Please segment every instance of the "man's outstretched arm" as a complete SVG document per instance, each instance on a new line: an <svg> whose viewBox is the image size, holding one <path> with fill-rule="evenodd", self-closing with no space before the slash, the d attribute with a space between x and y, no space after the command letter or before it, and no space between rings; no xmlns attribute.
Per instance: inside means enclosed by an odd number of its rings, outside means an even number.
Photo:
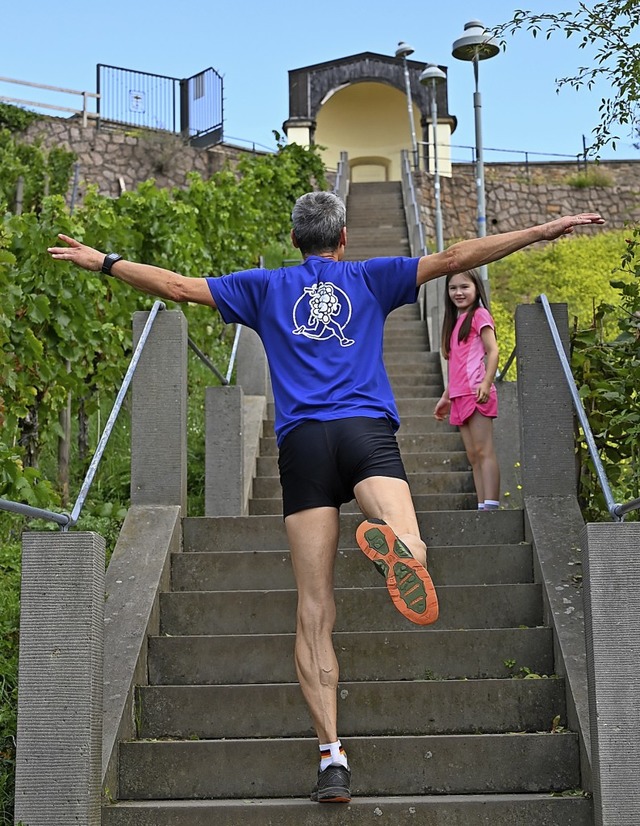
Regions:
<svg viewBox="0 0 640 826"><path fill-rule="evenodd" d="M205 278L190 278L163 268L121 260L118 260L111 268L112 275L141 291L161 298L177 302L191 302L216 307L215 303ZM104 253L81 243L68 236L60 234L58 237L65 242L66 246L47 248L53 259L69 261L88 271L101 272L105 257Z"/></svg>
<svg viewBox="0 0 640 826"><path fill-rule="evenodd" d="M574 227L605 224L604 220L598 213L583 213L572 216L566 216L531 228L466 240L455 244L441 252L428 255L419 259L417 274L417 286L440 276L459 273L496 261L535 242L555 239L573 232Z"/></svg>

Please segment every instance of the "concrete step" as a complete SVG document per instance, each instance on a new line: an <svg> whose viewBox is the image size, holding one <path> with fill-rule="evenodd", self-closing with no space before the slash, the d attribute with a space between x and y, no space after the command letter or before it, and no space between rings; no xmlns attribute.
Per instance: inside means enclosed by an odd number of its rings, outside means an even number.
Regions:
<svg viewBox="0 0 640 826"><path fill-rule="evenodd" d="M407 234L399 219L390 213L388 219L384 214L377 216L371 216L367 225L367 216L363 215L360 223L353 222L348 231L348 244L355 246L367 245L374 231L377 243L390 243L394 244L399 241L406 240Z"/></svg>
<svg viewBox="0 0 640 826"><path fill-rule="evenodd" d="M429 363L437 365L436 370L440 370L440 357L439 353L431 353L426 350L421 353L408 353L406 358L402 358L402 353L391 353L385 358L385 362L388 368L395 364L403 365L410 369L413 365L418 366Z"/></svg>
<svg viewBox="0 0 640 826"><path fill-rule="evenodd" d="M335 631L405 630L426 633L436 629L534 627L542 625L542 606L540 586L531 582L503 585L469 586L442 586L437 588L440 610L437 625L424 627L409 623L393 605L385 587L361 588L336 588L335 595L337 614ZM248 591L199 591L164 593L160 595L161 615L161 633L172 636L189 635L249 634L254 633L279 634L292 632L295 628L297 595L294 590Z"/></svg>
<svg viewBox="0 0 640 826"><path fill-rule="evenodd" d="M333 637L340 664L340 676L343 681L362 681L503 678L511 675L504 659L516 661L516 674L522 666L537 674L553 675L552 629L542 627L528 628L441 630L437 623L429 633L428 644L422 635L409 630L397 631L335 632ZM293 655L295 634L259 634L245 635L203 635L172 637L151 637L149 641L149 683L157 685L203 685L289 683L297 680Z"/></svg>
<svg viewBox="0 0 640 826"><path fill-rule="evenodd" d="M385 334L392 332L397 335L411 336L415 334L422 334L427 329L426 322L420 319L418 308L410 304L412 311L411 318L404 318L396 314L404 307L394 311L388 316L385 325Z"/></svg>
<svg viewBox="0 0 640 826"><path fill-rule="evenodd" d="M420 339L416 336L408 338L404 338L397 340L393 340L390 336L386 336L384 342L384 353L389 353L396 352L400 353L417 352L424 352L429 344L426 332Z"/></svg>
<svg viewBox="0 0 640 826"><path fill-rule="evenodd" d="M240 589L265 590L295 588L289 552L279 551L195 552L173 553L171 587L173 591L223 591ZM451 585L475 585L527 582L533 581L532 570L531 546L525 542L519 545L432 547L428 549L428 564L431 575L438 586ZM380 585L380 574L358 548L340 550L336 556L335 573L336 585L344 587L372 587Z"/></svg>
<svg viewBox="0 0 640 826"><path fill-rule="evenodd" d="M565 687L562 679L503 679L499 680L342 682L338 686L340 728L341 737L364 735L379 736L528 732L549 731L555 715L565 722ZM308 711L299 686L293 683L287 685L168 686L146 686L138 688L139 737L143 739L178 738L210 739L231 738L310 737L313 731Z"/></svg>
<svg viewBox="0 0 640 826"><path fill-rule="evenodd" d="M414 474L410 479L411 490L414 496L422 494L443 494L474 493L473 478L469 471L459 472L444 471L439 472ZM253 495L256 499L265 498L275 498L280 499L281 489L279 477L273 476L269 477L257 477L253 483Z"/></svg>
<svg viewBox="0 0 640 826"><path fill-rule="evenodd" d="M466 511L477 509L477 499L475 493L440 493L438 494L424 494L412 495L413 505L416 510L431 512L447 510ZM283 514L282 503L280 499L270 498L262 499L252 497L249 501L249 514L257 516ZM360 514L361 512L356 502L352 501L342 505L341 511L346 514Z"/></svg>
<svg viewBox="0 0 640 826"><path fill-rule="evenodd" d="M352 776L352 792L355 796L440 794L507 793L558 791L576 788L579 784L577 736L571 733L528 734L462 735L348 738L345 744L352 766L357 767ZM253 740L154 741L125 742L120 745L119 786L121 799L173 799L278 797L301 795L313 785L317 769L317 742L310 738L279 738L261 741L259 749Z"/></svg>
<svg viewBox="0 0 640 826"><path fill-rule="evenodd" d="M445 425L442 432L437 432L425 434L399 434L397 440L403 457L406 453L424 452L428 452L432 450L436 452L456 452L464 449L464 445L460 433L447 430ZM425 400L433 398L425 395Z"/></svg>
<svg viewBox="0 0 640 826"><path fill-rule="evenodd" d="M388 824L402 824L415 823L421 826L465 826L472 823L481 826L517 826L521 824L552 826L592 826L592 801L582 796L555 797L543 794L498 795L494 794L374 797L354 798L349 805L327 812L327 807L310 804L308 796L296 799L206 800L127 801L104 807L102 811L102 826L324 826L330 821L341 826L370 826L381 818Z"/></svg>
<svg viewBox="0 0 640 826"><path fill-rule="evenodd" d="M392 383L392 387L394 395L397 399L408 398L420 398L439 399L444 389L442 379L436 377L432 374L426 374L424 383L415 384L412 380L407 381L401 376L394 376Z"/></svg>
<svg viewBox="0 0 640 826"><path fill-rule="evenodd" d="M372 258L393 257L408 257L410 254L409 242L405 244L401 243L385 246L371 245L360 247L350 248L345 252L344 261L365 261Z"/></svg>
<svg viewBox="0 0 640 826"><path fill-rule="evenodd" d="M276 515L271 516L189 517L183 519L183 550L212 551L286 550L288 546L282 518ZM502 544L515 544L524 541L523 513L519 510L500 510L491 513L447 511L417 514L421 535L428 546L457 546L463 543L471 545ZM358 515L343 514L340 518L340 549L353 548L356 528L363 518Z"/></svg>
<svg viewBox="0 0 640 826"><path fill-rule="evenodd" d="M423 398L422 411L416 414L406 414L401 417L401 425L397 432L398 436L443 433L459 433L458 428L449 424L447 421L439 421L434 418L433 411L439 397L429 397L427 396ZM411 400L415 402L415 398Z"/></svg>
<svg viewBox="0 0 640 826"><path fill-rule="evenodd" d="M462 448L462 443L460 440L459 451L442 451L430 453L414 453L403 451L402 454L406 472L410 475L417 472L427 472L446 468L452 471L468 471L470 467L466 454ZM273 476L278 474L277 456L257 458L257 476Z"/></svg>

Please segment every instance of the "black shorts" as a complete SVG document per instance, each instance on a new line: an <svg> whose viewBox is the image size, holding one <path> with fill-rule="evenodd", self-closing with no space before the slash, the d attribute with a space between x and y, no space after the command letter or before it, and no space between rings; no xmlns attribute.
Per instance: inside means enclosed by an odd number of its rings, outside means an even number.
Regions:
<svg viewBox="0 0 640 826"><path fill-rule="evenodd" d="M407 479L392 425L387 418L352 417L328 421L310 420L302 423L284 437L280 447L278 460L283 498L283 513L285 517L304 509L329 506L337 508L354 498L354 488L361 480L374 476Z"/></svg>

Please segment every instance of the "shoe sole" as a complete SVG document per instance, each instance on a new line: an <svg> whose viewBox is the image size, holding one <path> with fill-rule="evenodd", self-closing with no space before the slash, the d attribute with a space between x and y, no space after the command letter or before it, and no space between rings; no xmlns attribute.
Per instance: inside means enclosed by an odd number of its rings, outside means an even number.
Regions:
<svg viewBox="0 0 640 826"><path fill-rule="evenodd" d="M347 803L351 801L350 789L348 787L340 786L334 786L323 790L322 797L320 797L317 789L314 789L310 797L312 801L320 803Z"/></svg>
<svg viewBox="0 0 640 826"><path fill-rule="evenodd" d="M322 803L348 803L352 800L350 794L344 792L344 790L336 790L335 795L330 797L323 796L322 798L318 797L315 802Z"/></svg>
<svg viewBox="0 0 640 826"><path fill-rule="evenodd" d="M430 625L438 619L439 613L438 599L433 582L427 570L416 560L390 527L381 520L370 519L357 526L356 539L361 550L385 577L387 588L393 603L397 610L410 621L419 625Z"/></svg>

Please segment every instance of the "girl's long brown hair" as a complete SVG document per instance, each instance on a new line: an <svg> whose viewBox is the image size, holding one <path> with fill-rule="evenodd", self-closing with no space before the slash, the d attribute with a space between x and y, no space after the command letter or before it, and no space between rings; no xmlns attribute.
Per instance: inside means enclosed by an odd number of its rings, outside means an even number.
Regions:
<svg viewBox="0 0 640 826"><path fill-rule="evenodd" d="M468 338L475 312L480 305L488 309L488 304L483 283L477 270L473 269L462 273L456 273L466 276L476 286L476 298L473 304L469 309L458 333L458 342L464 341ZM458 318L458 310L450 297L448 289L450 281L454 274L448 274L445 281L444 314L441 343L444 358L449 359L451 337Z"/></svg>

